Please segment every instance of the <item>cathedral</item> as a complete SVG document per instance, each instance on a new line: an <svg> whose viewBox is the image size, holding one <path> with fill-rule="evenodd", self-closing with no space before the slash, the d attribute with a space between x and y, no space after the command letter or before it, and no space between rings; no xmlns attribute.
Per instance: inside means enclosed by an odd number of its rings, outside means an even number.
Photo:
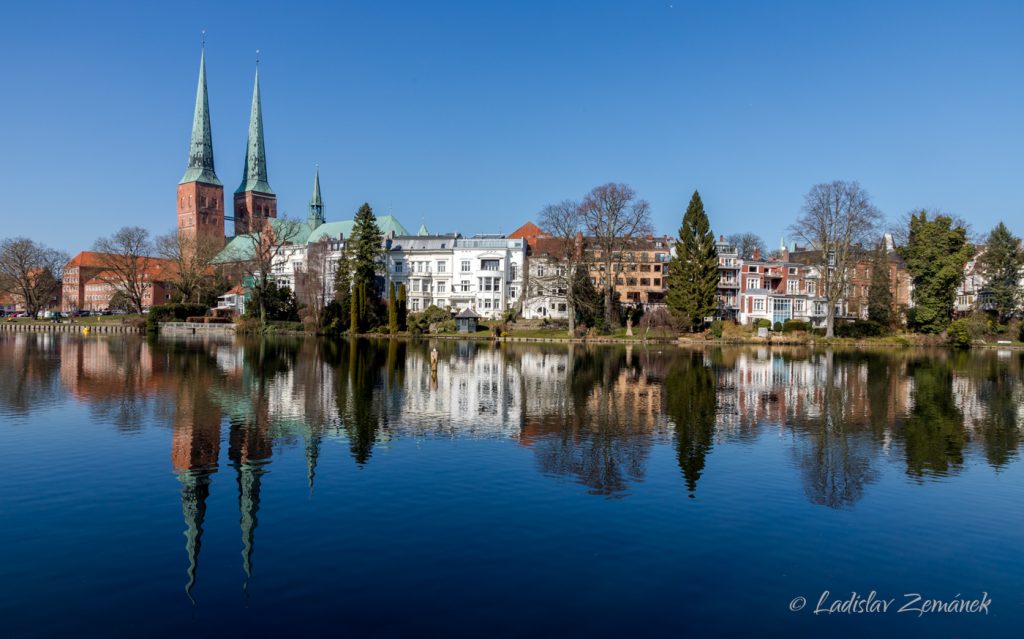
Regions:
<svg viewBox="0 0 1024 639"><path fill-rule="evenodd" d="M226 216L223 184L216 176L207 88L204 49L201 56L193 122L187 168L178 185L177 226L179 235L198 241L206 239L224 245L226 237L225 221L233 221L235 235L245 234L259 228L263 220L277 217L277 197L268 182L261 107L258 65L256 71L242 179L233 196L232 216Z"/></svg>

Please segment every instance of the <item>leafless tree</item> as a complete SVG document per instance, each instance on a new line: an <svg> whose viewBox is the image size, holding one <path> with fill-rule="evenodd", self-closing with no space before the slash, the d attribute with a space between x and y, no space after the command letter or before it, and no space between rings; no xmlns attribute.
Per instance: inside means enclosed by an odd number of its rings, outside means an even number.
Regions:
<svg viewBox="0 0 1024 639"><path fill-rule="evenodd" d="M94 250L100 254L100 261L103 271L96 277L112 287L114 291L122 294L134 312L142 313L146 293L152 285L152 278L158 262L152 256L155 250L148 231L140 227L123 227L112 236L98 239L94 245Z"/></svg>
<svg viewBox="0 0 1024 639"><path fill-rule="evenodd" d="M170 281L181 296L183 302L199 302L205 292L209 290L215 278L213 264L213 260L223 248L223 239L205 236L196 237L175 232L171 232L156 239L156 248L159 256L175 265Z"/></svg>
<svg viewBox="0 0 1024 639"><path fill-rule="evenodd" d="M802 214L791 228L793 233L809 245L814 252L816 266L819 272L822 294L826 299L826 337L834 337L835 314L836 306L846 295L851 270L864 248L875 245L882 218L881 213L871 202L868 193L856 182L835 181L816 185L806 195Z"/></svg>
<svg viewBox="0 0 1024 639"><path fill-rule="evenodd" d="M266 325L266 297L263 293L274 276L273 271L275 264L283 261L285 248L293 243L299 236L305 222L285 217L263 219L259 231L240 236L244 239L240 247L236 247L237 254L224 254L220 260L238 264L246 275L250 276L261 294L256 296L259 304L260 325Z"/></svg>
<svg viewBox="0 0 1024 639"><path fill-rule="evenodd" d="M319 333L322 327L323 313L331 298L333 286L333 278L329 272L332 262L329 250L330 246L328 238L324 237L320 241L308 243L305 263L301 272L296 273L295 291L298 302L301 306L300 315L304 318L304 322L314 333Z"/></svg>
<svg viewBox="0 0 1024 639"><path fill-rule="evenodd" d="M10 295L22 304L27 312L33 315L47 307L60 289L63 269L69 260L68 255L61 251L49 248L28 238L21 237L0 241L0 291Z"/></svg>
<svg viewBox="0 0 1024 639"><path fill-rule="evenodd" d="M727 242L735 248L742 259L751 259L756 249L762 253L766 253L766 245L764 240L759 236L753 233L748 232L732 234L726 237Z"/></svg>
<svg viewBox="0 0 1024 639"><path fill-rule="evenodd" d="M555 263L551 273L546 275L550 280L546 282L538 282L537 286L553 288L557 291L564 291L567 306L569 335L574 337L577 310L581 301L577 293L579 288L575 285L581 269L585 272L585 261L583 252L582 219L580 204L570 199L545 207L540 216L542 226L557 244L557 252L554 256ZM530 287L530 282L526 281L526 287Z"/></svg>
<svg viewBox="0 0 1024 639"><path fill-rule="evenodd" d="M583 226L596 251L594 258L598 266L599 284L603 287L605 320L610 326L618 323L614 311L614 292L616 277L623 263L631 256L637 240L652 234L649 203L639 198L634 190L626 184L609 183L594 188L584 199L580 206L580 210Z"/></svg>

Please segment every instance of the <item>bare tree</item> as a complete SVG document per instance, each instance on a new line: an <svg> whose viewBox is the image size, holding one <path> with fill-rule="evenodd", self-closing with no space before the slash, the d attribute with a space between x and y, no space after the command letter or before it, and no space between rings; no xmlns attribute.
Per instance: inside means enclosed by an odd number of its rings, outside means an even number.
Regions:
<svg viewBox="0 0 1024 639"><path fill-rule="evenodd" d="M766 253L766 246L765 242L761 237L753 233L748 232L732 234L726 237L727 242L735 248L742 259L751 259L756 251Z"/></svg>
<svg viewBox="0 0 1024 639"><path fill-rule="evenodd" d="M791 228L793 233L806 242L813 251L813 264L818 270L822 289L820 293L826 298L826 337L834 337L835 313L836 305L846 296L851 268L866 247L873 246L882 220L881 214L871 202L868 193L856 182L835 181L816 185L806 195L802 214Z"/></svg>
<svg viewBox="0 0 1024 639"><path fill-rule="evenodd" d="M25 310L33 316L48 305L60 289L63 269L69 260L68 255L61 251L49 248L28 238L21 237L0 241L0 291L9 294L24 305Z"/></svg>
<svg viewBox="0 0 1024 639"><path fill-rule="evenodd" d="M597 252L594 258L598 266L599 282L603 288L605 321L611 326L618 322L614 314L614 290L617 275L624 261L630 259L637 240L652 234L650 206L645 200L639 199L635 191L626 184L609 183L594 188L584 199L579 208L583 225Z"/></svg>
<svg viewBox="0 0 1024 639"><path fill-rule="evenodd" d="M565 291L570 337L575 335L577 307L579 303L576 286L578 271L585 268L582 246L582 217L580 204L570 199L545 207L540 216L542 226L557 246L557 250L554 256L555 263L551 273L546 275L549 281L536 283L539 286Z"/></svg>
<svg viewBox="0 0 1024 639"><path fill-rule="evenodd" d="M323 313L331 298L333 287L333 282L329 272L332 261L329 250L330 246L328 237L324 237L320 241L308 243L305 263L301 272L296 273L295 290L297 301L301 306L300 315L304 318L304 322L314 333L319 333L322 327Z"/></svg>
<svg viewBox="0 0 1024 639"><path fill-rule="evenodd" d="M181 296L183 302L199 302L205 292L211 287L214 280L213 260L223 248L222 239L206 236L195 237L185 234L172 232L156 239L156 248L159 256L175 265L170 281Z"/></svg>
<svg viewBox="0 0 1024 639"><path fill-rule="evenodd" d="M237 253L223 255L220 260L239 264L245 274L250 276L259 292L257 297L261 325L266 325L266 297L263 293L272 279L275 265L283 261L285 248L293 243L299 236L305 222L285 217L263 219L259 231L240 236L244 239L240 247L236 247Z"/></svg>
<svg viewBox="0 0 1024 639"><path fill-rule="evenodd" d="M94 245L94 250L100 254L100 261L103 271L96 277L112 287L114 291L122 293L131 309L137 313L142 313L146 294L152 285L152 279L157 262L152 256L155 251L147 230L140 227L123 227L112 236L98 239Z"/></svg>

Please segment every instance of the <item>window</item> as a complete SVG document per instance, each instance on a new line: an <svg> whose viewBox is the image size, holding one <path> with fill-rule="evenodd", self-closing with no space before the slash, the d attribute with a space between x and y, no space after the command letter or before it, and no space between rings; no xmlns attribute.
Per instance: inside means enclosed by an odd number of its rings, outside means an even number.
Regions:
<svg viewBox="0 0 1024 639"><path fill-rule="evenodd" d="M394 264L394 272L397 273L402 273L403 271L403 262L397 260Z"/></svg>
<svg viewBox="0 0 1024 639"><path fill-rule="evenodd" d="M537 272L537 277L544 277L545 271L544 267L542 266L538 266L536 270Z"/></svg>
<svg viewBox="0 0 1024 639"><path fill-rule="evenodd" d="M462 286L462 292L466 293L470 292L471 288L471 284L469 280L463 280L461 284Z"/></svg>
<svg viewBox="0 0 1024 639"><path fill-rule="evenodd" d="M791 279L787 281L787 293L792 294L798 294L800 289L800 282L797 280Z"/></svg>
<svg viewBox="0 0 1024 639"><path fill-rule="evenodd" d="M556 275L560 277L564 277L566 274L566 269L563 267L557 267L556 270Z"/></svg>
<svg viewBox="0 0 1024 639"><path fill-rule="evenodd" d="M799 313L803 313L805 309L805 300L801 299L794 299L793 304L794 312Z"/></svg>
<svg viewBox="0 0 1024 639"><path fill-rule="evenodd" d="M797 268L795 267L789 267L788 269L788 273L791 275L796 275L797 273Z"/></svg>
<svg viewBox="0 0 1024 639"><path fill-rule="evenodd" d="M758 272L758 267L753 265L749 266L748 267L748 272L750 272L754 273Z"/></svg>
<svg viewBox="0 0 1024 639"><path fill-rule="evenodd" d="M416 279L412 279L414 280L411 280L412 288L412 292L420 292L420 280Z"/></svg>
<svg viewBox="0 0 1024 639"><path fill-rule="evenodd" d="M558 310L561 312L566 312L567 309L567 305L563 303L559 303L561 304L558 304Z"/></svg>
<svg viewBox="0 0 1024 639"><path fill-rule="evenodd" d="M471 270L471 261L469 260L462 260L461 263L461 272L470 272Z"/></svg>
<svg viewBox="0 0 1024 639"><path fill-rule="evenodd" d="M746 289L754 289L759 288L760 280L756 278L747 278L746 285Z"/></svg>
<svg viewBox="0 0 1024 639"><path fill-rule="evenodd" d="M650 286L650 278L640 278L640 285L643 286Z"/></svg>
<svg viewBox="0 0 1024 639"><path fill-rule="evenodd" d="M509 290L509 294L510 298L515 299L517 295L517 291L516 287L510 287Z"/></svg>
<svg viewBox="0 0 1024 639"><path fill-rule="evenodd" d="M411 300L411 308L414 312L419 310L420 303L419 305L419 299L415 298Z"/></svg>
<svg viewBox="0 0 1024 639"><path fill-rule="evenodd" d="M765 304L763 298L755 298L753 301L753 307L754 311L764 311Z"/></svg>
<svg viewBox="0 0 1024 639"><path fill-rule="evenodd" d="M438 260L436 264L437 264L437 272L440 273L445 273L446 271L446 261L442 260Z"/></svg>
<svg viewBox="0 0 1024 639"><path fill-rule="evenodd" d="M494 271L499 270L499 266L500 260L492 259L481 259L481 270Z"/></svg>
<svg viewBox="0 0 1024 639"><path fill-rule="evenodd" d="M653 284L656 286L660 286L661 284L661 279L659 278L654 278L653 280Z"/></svg>
<svg viewBox="0 0 1024 639"><path fill-rule="evenodd" d="M438 281L436 285L436 289L437 293L446 293L446 282L442 281Z"/></svg>

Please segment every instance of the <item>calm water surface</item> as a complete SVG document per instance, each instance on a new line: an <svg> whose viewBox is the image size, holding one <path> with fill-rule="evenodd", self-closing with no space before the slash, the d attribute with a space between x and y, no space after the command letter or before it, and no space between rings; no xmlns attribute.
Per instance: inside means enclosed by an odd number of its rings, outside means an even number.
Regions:
<svg viewBox="0 0 1024 639"><path fill-rule="evenodd" d="M670 347L497 346L481 343L329 343L312 341L179 341L17 334L0 336L0 636L567 636L841 636L1018 637L1024 620L1024 472L1020 459L1024 402L1024 355L1018 352L903 351L878 353L751 349L681 350ZM941 599L982 597L990 596L989 614L898 614L905 592ZM812 614L824 590L832 600L871 593L898 600L886 614ZM438 373L431 375L429 350L439 350ZM792 613L790 603L802 595L807 608Z"/></svg>

